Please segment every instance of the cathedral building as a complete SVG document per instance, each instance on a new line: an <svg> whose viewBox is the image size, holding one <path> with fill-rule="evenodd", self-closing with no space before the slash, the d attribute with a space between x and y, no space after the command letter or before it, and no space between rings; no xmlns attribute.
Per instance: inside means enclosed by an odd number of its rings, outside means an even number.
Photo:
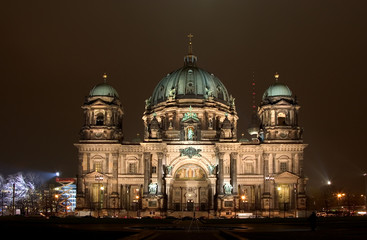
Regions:
<svg viewBox="0 0 367 240"><path fill-rule="evenodd" d="M123 133L124 127L122 123L124 112L118 93L106 80L107 76L103 76L103 82L92 88L83 105L84 123L81 129L79 142L75 144L78 150L77 212L88 212L93 215L126 216L166 215L189 216L196 215L233 217L236 213L243 212L266 216L303 216L306 208L305 179L303 171L303 152L307 145L302 141L302 129L298 124L298 113L300 108L290 89L286 85L279 82L279 74L275 75L274 84L265 90L249 131L253 138L249 140L237 137L237 122L239 118L236 111L235 99L216 76L198 67L197 58L193 53L190 37L188 54L184 58L184 65L166 76L157 84L152 94L145 102L145 110L142 117L144 124L144 135L141 141L123 142Z"/></svg>

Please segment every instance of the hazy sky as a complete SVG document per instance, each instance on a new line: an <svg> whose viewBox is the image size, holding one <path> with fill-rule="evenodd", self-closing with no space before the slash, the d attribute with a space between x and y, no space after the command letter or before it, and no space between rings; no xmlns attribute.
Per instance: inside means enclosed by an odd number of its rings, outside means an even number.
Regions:
<svg viewBox="0 0 367 240"><path fill-rule="evenodd" d="M150 97L156 84L168 73L182 66L184 56L187 52L187 34L192 32L194 52L198 57L198 66L217 75L235 98L239 117L238 136L245 132L251 116L251 86L253 71L257 83L258 103L266 88L274 82L273 76L276 71L280 73L280 81L287 84L298 99L301 106L300 123L304 128L304 142L310 144L305 153L305 170L312 186L322 185L329 178L340 187L362 191L363 187L362 173L367 170L367 160L365 152L366 121L365 106L367 51L367 26L366 1L310 0L259 0L255 1L237 0L169 0L61 1L13 0L2 3L0 14L1 37L0 42L1 102L1 125L0 174L7 174L19 171L61 171L65 177L75 176L77 168L77 153L73 143L77 143L79 131L82 125L82 112L80 107L92 87L101 82L103 72L108 73L108 82L115 87L119 94L125 110L124 121L125 140L130 140L143 130L142 116L146 99Z"/></svg>

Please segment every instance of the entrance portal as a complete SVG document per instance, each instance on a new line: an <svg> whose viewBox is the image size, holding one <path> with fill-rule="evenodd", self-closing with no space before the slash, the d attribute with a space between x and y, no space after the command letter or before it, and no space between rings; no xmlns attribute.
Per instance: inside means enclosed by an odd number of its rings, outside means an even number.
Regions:
<svg viewBox="0 0 367 240"><path fill-rule="evenodd" d="M209 195L211 194L210 187L210 182L207 177L206 173L199 165L189 163L182 166L175 172L171 190L170 205L172 209L176 209L180 208L182 212L183 211L206 211L209 206L209 202L212 197Z"/></svg>
<svg viewBox="0 0 367 240"><path fill-rule="evenodd" d="M190 199L187 203L187 211L193 211L194 209L194 202L191 200Z"/></svg>

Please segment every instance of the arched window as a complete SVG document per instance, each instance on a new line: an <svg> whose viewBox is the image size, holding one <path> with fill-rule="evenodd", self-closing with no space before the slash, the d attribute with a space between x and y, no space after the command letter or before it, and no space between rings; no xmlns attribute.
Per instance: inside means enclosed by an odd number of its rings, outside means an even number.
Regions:
<svg viewBox="0 0 367 240"><path fill-rule="evenodd" d="M96 125L99 126L103 126L104 124L104 117L103 113L98 113L96 119Z"/></svg>
<svg viewBox="0 0 367 240"><path fill-rule="evenodd" d="M242 173L245 174L255 174L255 171L256 163L255 159L250 158L246 158L246 159L242 161Z"/></svg>
<svg viewBox="0 0 367 240"><path fill-rule="evenodd" d="M286 121L286 117L285 113L281 112L279 114L278 112L277 118L279 127L280 126L285 126L287 125Z"/></svg>

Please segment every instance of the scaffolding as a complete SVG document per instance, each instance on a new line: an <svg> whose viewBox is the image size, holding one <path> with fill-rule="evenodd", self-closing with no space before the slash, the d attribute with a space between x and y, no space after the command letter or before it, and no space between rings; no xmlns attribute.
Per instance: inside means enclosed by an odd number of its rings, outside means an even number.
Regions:
<svg viewBox="0 0 367 240"><path fill-rule="evenodd" d="M61 185L58 189L58 200L59 214L62 215L67 216L68 212L69 212L73 211L71 209L72 203L70 200L72 197L71 191L74 190L72 186L75 182L75 178L56 178L56 182L60 184Z"/></svg>

